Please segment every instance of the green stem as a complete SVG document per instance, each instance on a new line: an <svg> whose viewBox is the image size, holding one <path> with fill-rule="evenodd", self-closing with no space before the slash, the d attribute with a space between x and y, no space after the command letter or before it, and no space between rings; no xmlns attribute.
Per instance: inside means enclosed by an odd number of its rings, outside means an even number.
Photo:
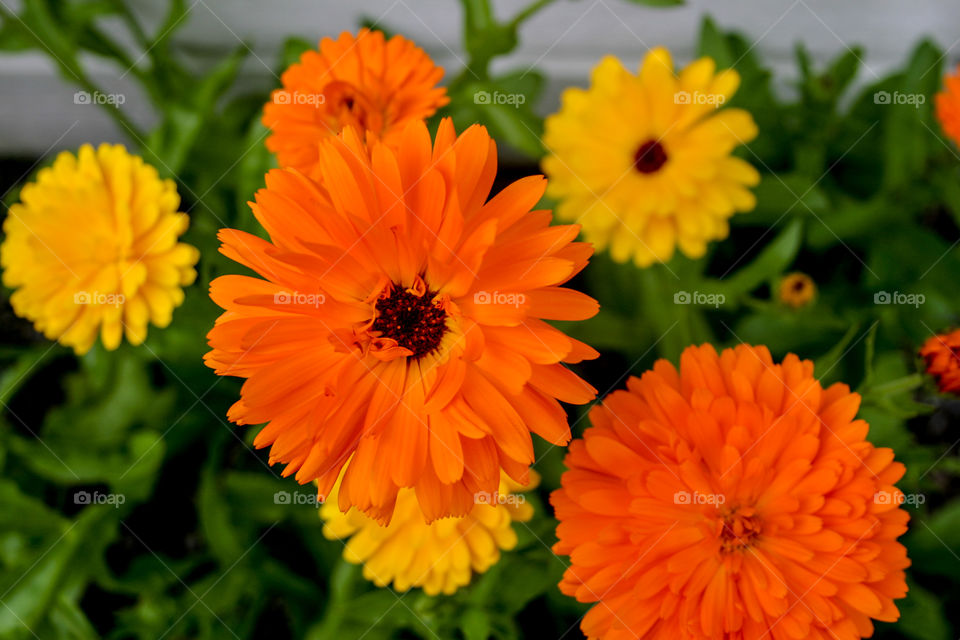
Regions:
<svg viewBox="0 0 960 640"><path fill-rule="evenodd" d="M326 609L326 613L320 623L306 635L311 640L332 640L340 638L339 628L344 619L351 598L361 573L360 567L349 563L341 558L334 569L333 574L329 583L331 587Z"/></svg>
<svg viewBox="0 0 960 640"><path fill-rule="evenodd" d="M914 373L879 385L868 390L870 394L893 395L918 388L924 384L925 380L925 375L918 373Z"/></svg>
<svg viewBox="0 0 960 640"><path fill-rule="evenodd" d="M534 15L554 2L556 0L537 0L517 14L511 21L511 26L516 29L524 22Z"/></svg>

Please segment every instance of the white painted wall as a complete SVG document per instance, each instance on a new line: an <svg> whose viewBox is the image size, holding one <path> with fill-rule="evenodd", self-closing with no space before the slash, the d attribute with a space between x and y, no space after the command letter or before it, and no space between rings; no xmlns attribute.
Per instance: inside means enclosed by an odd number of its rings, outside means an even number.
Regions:
<svg viewBox="0 0 960 640"><path fill-rule="evenodd" d="M722 26L744 32L786 86L794 74L793 49L802 40L820 61L860 43L868 49L861 81L867 82L901 64L918 39L928 36L948 52L949 62L960 58L960 3L955 0L691 0L682 8L654 9L631 4L628 0L559 0L525 25L520 50L498 64L502 69L538 67L549 75L550 85L539 110L552 111L562 86L584 83L591 66L603 55L612 52L634 66L648 47L664 44L682 61L692 57L703 15L709 13ZM243 84L250 86L271 86L282 41L291 34L311 40L355 28L362 16L377 20L387 29L403 33L418 42L452 75L462 64L460 7L457 0L187 0L192 7L183 28L173 35L174 42L201 66L246 41L253 53L244 70ZM97 106L73 104L74 88L59 78L53 66L39 54L0 55L0 153L34 155L77 146L84 141L123 140L123 136ZM95 59L88 66L99 85L127 96L125 107L136 121L147 126L153 117L141 95L115 66ZM159 25L167 6L162 0L137 0L137 10L145 25ZM527 4L529 0L496 0L497 12L505 18ZM14 0L0 0L7 6L17 8Z"/></svg>

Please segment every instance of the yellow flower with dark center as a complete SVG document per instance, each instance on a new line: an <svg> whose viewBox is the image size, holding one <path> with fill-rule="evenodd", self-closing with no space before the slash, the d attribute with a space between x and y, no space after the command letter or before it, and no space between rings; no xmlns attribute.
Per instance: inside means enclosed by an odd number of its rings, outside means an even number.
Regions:
<svg viewBox="0 0 960 640"><path fill-rule="evenodd" d="M427 595L450 594L469 583L473 573L483 573L499 560L501 550L511 550L517 545L517 537L511 525L513 521L527 522L533 516L533 508L520 492L534 488L540 478L531 470L531 484L523 488L503 473L499 492L491 494L480 492L474 496L475 507L465 516L438 519L427 525L413 488L402 488L398 494L394 514L388 526L381 526L378 522L354 508L344 514L337 507L338 482L320 510L320 516L324 521L323 534L329 539L348 539L342 556L351 563L364 565L363 576L381 588L391 583L397 591L405 591L413 587L422 587Z"/></svg>
<svg viewBox="0 0 960 640"><path fill-rule="evenodd" d="M799 272L795 272L787 275L781 280L779 290L779 299L785 304L794 308L799 308L808 304L813 300L816 294L816 287L814 282L808 275Z"/></svg>
<svg viewBox="0 0 960 640"><path fill-rule="evenodd" d="M97 149L85 144L76 155L63 151L50 167L39 170L36 181L22 187L20 202L12 206L4 223L5 239L0 250L4 285L15 289L9 300L16 314L33 322L37 330L82 354L89 350L99 334L106 349L116 349L125 334L129 343L140 344L146 337L148 323L165 328L171 321L173 309L184 301L183 287L193 282L199 253L193 246L177 242L190 223L187 214L177 212L180 200L172 181L160 179L156 170L118 145L103 144Z"/></svg>
<svg viewBox="0 0 960 640"><path fill-rule="evenodd" d="M631 260L640 267L670 260L677 247L690 258L702 257L709 242L728 236L728 219L735 213L754 209L755 197L747 188L759 183L759 173L747 162L730 154L737 146L749 142L758 134L750 113L738 108L719 109L733 95L739 84L739 75L733 69L716 73L714 60L704 57L675 73L669 53L663 47L649 51L637 75L630 73L615 57L605 57L594 70L589 89L571 88L564 92L561 111L546 119L544 141L549 153L542 166L549 178L548 195L560 201L556 213L561 220L581 223L586 238L600 250L607 248L616 262Z"/></svg>

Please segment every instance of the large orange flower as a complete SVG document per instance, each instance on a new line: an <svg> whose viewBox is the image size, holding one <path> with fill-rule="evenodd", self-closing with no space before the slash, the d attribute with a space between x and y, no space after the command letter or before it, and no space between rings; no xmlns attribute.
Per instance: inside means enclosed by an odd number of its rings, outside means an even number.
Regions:
<svg viewBox="0 0 960 640"><path fill-rule="evenodd" d="M410 123L396 147L375 141L368 148L353 127L323 143L319 159L323 183L315 183L293 169L271 171L251 208L270 236L269 242L237 230L221 230L222 252L264 277L227 275L212 282L211 297L226 310L210 333L207 362L219 374L248 378L228 417L239 424L270 423L256 436L256 447L272 445L270 461L284 463L302 484L317 479L321 498L329 494L341 468L352 455L337 498L343 512L352 505L383 523L389 520L399 488L412 486L427 520L470 512L476 493L497 491L501 468L525 486L533 453L530 431L560 445L571 438L565 413L557 401L586 403L596 391L560 363L596 357L595 351L547 324L545 320L581 320L595 315L599 305L586 295L560 286L585 267L593 248L577 241L578 226L550 226L551 213L531 210L545 191L541 175L518 180L488 201L497 166L496 146L482 126L472 126L457 138L450 120L442 121L433 146L425 123Z"/></svg>
<svg viewBox="0 0 960 640"><path fill-rule="evenodd" d="M935 96L935 102L936 114L943 130L956 144L960 145L960 66L958 66L954 73L946 76L944 80L944 89Z"/></svg>
<svg viewBox="0 0 960 640"><path fill-rule="evenodd" d="M318 178L319 141L338 133L347 125L371 132L389 141L395 141L407 123L429 117L449 101L444 88L436 86L443 74L422 49L398 34L386 41L382 32L362 29L356 37L345 31L338 39L324 38L318 49L305 52L298 63L292 65L281 75L282 88L274 91L264 110L263 123L273 131L266 141L267 148L276 154L280 166L295 167L314 178Z"/></svg>
<svg viewBox="0 0 960 640"><path fill-rule="evenodd" d="M949 333L931 336L924 344L919 352L924 359L927 367L927 373L936 378L939 388L942 392L960 394L960 328Z"/></svg>
<svg viewBox="0 0 960 640"><path fill-rule="evenodd" d="M664 359L590 412L593 426L571 445L561 488L551 497L560 521L555 551L572 556L560 588L584 602L599 601L581 621L587 637L614 640L642 638L853 639L872 635L872 618L891 622L900 615L892 600L905 596L906 549L895 539L905 531L909 515L900 507L902 495L893 485L905 472L892 450L876 448L867 441L868 424L855 418L861 398L839 383L824 389L813 376L813 364L790 355L777 365L766 348L743 345L718 354L709 344L684 351L679 372Z"/></svg>

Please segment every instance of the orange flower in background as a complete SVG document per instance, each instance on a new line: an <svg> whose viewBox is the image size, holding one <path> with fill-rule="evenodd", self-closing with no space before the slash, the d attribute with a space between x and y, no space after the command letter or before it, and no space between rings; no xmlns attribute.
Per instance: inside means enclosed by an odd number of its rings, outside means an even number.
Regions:
<svg viewBox="0 0 960 640"><path fill-rule="evenodd" d="M528 467L534 458L530 431L560 446L571 438L565 413L557 400L581 404L595 398L595 390L562 365L596 357L596 351L547 324L544 320L582 320L596 315L598 303L584 294L561 286L586 266L593 248L575 241L579 226L550 226L550 211L532 210L545 191L542 175L520 179L487 201L497 168L496 146L484 127L472 126L458 137L449 118L441 123L433 145L424 121L409 124L395 147L374 140L369 149L353 127L322 143L319 166L324 181L316 183L293 170L273 170L251 208L271 241L236 230L221 230L222 252L263 277L225 275L211 283L211 298L226 310L208 336L212 349L205 361L220 374L248 378L228 417L239 424L270 423L256 436L256 447L272 446L270 461L283 463L301 484L317 479L320 498L329 495L341 469L350 458L337 498L342 512L352 505L382 523L389 521L400 487L413 487L426 520L467 514L478 492L496 492L502 467L519 484L528 485Z"/></svg>
<svg viewBox="0 0 960 640"><path fill-rule="evenodd" d="M936 378L939 388L942 392L960 394L960 329L944 334L934 335L926 341L920 351L920 355L924 358L928 373Z"/></svg>
<svg viewBox="0 0 960 640"><path fill-rule="evenodd" d="M551 496L560 523L555 551L572 557L559 588L583 602L598 602L581 621L586 636L611 640L642 638L796 638L853 639L872 635L872 620L895 621L900 614L893 601L905 595L906 548L895 540L905 531L909 516L900 506L903 496L893 485L906 471L890 449L875 448L866 438L869 424L855 418L861 398L839 383L824 389L813 375L813 364L789 354L781 364L774 363L767 348L742 345L718 354L710 344L684 350L679 371L664 359L591 411L592 427L571 444L561 488Z"/></svg>
<svg viewBox="0 0 960 640"><path fill-rule="evenodd" d="M444 88L436 86L443 74L422 49L398 35L386 40L382 32L363 29L355 36L345 31L338 39L325 38L320 42L319 50L308 50L282 74L282 88L273 92L270 102L264 108L263 123L273 131L266 141L267 148L276 155L281 167L293 167L314 178L318 178L319 142L349 126L370 132L388 141L395 141L407 123L429 117L449 101Z"/></svg>
<svg viewBox="0 0 960 640"><path fill-rule="evenodd" d="M960 66L951 74L944 77L944 89L935 96L935 102L936 114L943 130L956 144L960 145Z"/></svg>

